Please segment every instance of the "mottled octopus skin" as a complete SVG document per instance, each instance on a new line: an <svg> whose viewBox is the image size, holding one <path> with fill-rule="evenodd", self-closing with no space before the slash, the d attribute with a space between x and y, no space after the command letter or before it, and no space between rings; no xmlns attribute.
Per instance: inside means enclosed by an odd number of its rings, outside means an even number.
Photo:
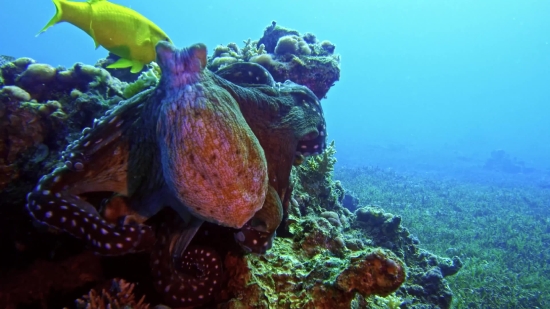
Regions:
<svg viewBox="0 0 550 309"><path fill-rule="evenodd" d="M326 147L326 125L321 104L315 95L306 87L298 85L290 81L283 83L275 83L269 72L259 65L251 63L238 63L226 67L217 72L219 79L218 84L226 89L237 99L246 120L262 146L266 156L268 167L269 184L276 192L279 200L266 198L265 208L270 208L270 213L275 213L279 205L288 205L291 196L290 175L293 164L303 157L322 153ZM266 249L263 245L267 239L272 239L278 226L281 222L282 216L273 215L267 216L258 211L255 216L244 226L240 233L235 234L236 241L245 249L257 253L264 253ZM271 244L270 240L267 245Z"/></svg>
<svg viewBox="0 0 550 309"><path fill-rule="evenodd" d="M131 205L137 217L148 218L168 204L187 220L186 214L190 213L204 220L239 229L262 207L267 189L267 167L263 150L241 114L237 102L222 88L213 83L209 72L204 69L206 50L202 44L178 51L167 43L158 45L157 52L163 74L159 85L154 92L145 92L131 99L100 121L94 129L85 132L85 136L65 151L66 165L45 176L28 196L28 210L40 222L65 231L88 242L100 254L122 254L151 247L153 237L149 227L144 225L132 226L112 226L100 217L92 206L77 197L81 193L97 191L112 191L131 197Z"/></svg>
<svg viewBox="0 0 550 309"><path fill-rule="evenodd" d="M271 240L281 220L281 215L264 215L280 212L280 205L288 199L290 171L296 156L317 154L324 151L326 131L321 105L307 88L288 82L281 84L270 83L270 78L264 69L247 72L249 78L255 74L267 74L261 78L244 80L234 76L218 76L204 69L206 61L206 48L201 44L177 51L170 44L163 42L157 46L158 61L163 73L160 83L155 89L143 92L125 101L94 123L94 128L83 130L83 136L68 147L63 156L64 164L42 178L27 198L27 209L38 222L67 232L85 241L95 253L106 255L117 255L153 249L152 261L161 252L168 251L173 258L154 276L163 283L157 286L165 296L166 284L183 287L182 294L188 292L188 278L171 272L181 270L172 263L191 262L198 256L175 250L173 244L168 247L162 242L163 237L173 243L182 233L192 216L226 226L238 228L245 226L242 245L260 253L268 249L263 244ZM102 218L94 207L79 197L84 192L111 191L127 198L132 224L110 224ZM152 228L142 223L165 207L170 207L179 214L184 223L163 231L174 235L155 234ZM275 196L266 201L268 185ZM260 84L251 84L250 80L260 80ZM206 288L214 287L209 280ZM246 227L251 227L256 233L252 233Z"/></svg>
<svg viewBox="0 0 550 309"><path fill-rule="evenodd" d="M124 195L128 193L129 140L123 136L123 131L130 130L143 106L136 105L144 96L148 96L151 92L140 95L118 109L92 130L87 129L83 131L84 137L77 142L69 146L64 155L65 165L57 168L51 173L41 178L34 190L27 195L27 208L32 216L39 222L49 226L69 233L78 238L85 240L94 252L104 255L116 255L151 249L154 242L154 235L150 227L145 225L130 225L118 226L112 225L99 216L95 208L80 198L79 194L87 192L100 191L113 191Z"/></svg>
<svg viewBox="0 0 550 309"><path fill-rule="evenodd" d="M239 229L263 206L267 189L267 165L264 153L257 139L248 126L234 97L216 84L209 74L203 74L205 63L187 68L189 53L176 51L170 46L164 47L160 45L157 49L159 64L163 73L159 88L164 90L166 98L162 105L157 127L163 172L167 185L177 198L189 208L192 214L207 221ZM192 50L197 53L205 53L199 58L205 59L206 48Z"/></svg>

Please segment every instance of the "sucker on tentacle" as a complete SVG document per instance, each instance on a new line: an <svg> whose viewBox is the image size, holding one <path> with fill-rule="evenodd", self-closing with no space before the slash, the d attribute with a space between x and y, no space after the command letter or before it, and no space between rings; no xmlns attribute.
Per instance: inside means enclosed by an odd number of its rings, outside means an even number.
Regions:
<svg viewBox="0 0 550 309"><path fill-rule="evenodd" d="M272 247L273 239L275 237L276 231L282 220L283 216L283 210L281 201L275 189L270 185L263 207L255 214L253 218L246 223L239 231L234 234L235 241L246 251L256 253L263 254Z"/></svg>
<svg viewBox="0 0 550 309"><path fill-rule="evenodd" d="M220 290L223 277L221 256L211 248L204 246L189 246L186 251L175 259L173 249L175 243L180 235L177 231L182 228L183 221L171 211L166 210L164 214L165 218L159 227L157 241L151 256L151 265L155 287L163 296L165 303L174 307L192 307L210 302Z"/></svg>
<svg viewBox="0 0 550 309"><path fill-rule="evenodd" d="M40 223L56 229L64 231L80 239L85 240L95 253L106 255L117 255L150 249L154 241L154 234L149 226L138 224L132 224L119 226L110 224L101 217L93 206L78 196L83 193L97 191L111 191L127 194L127 168L126 164L128 155L126 143L120 141L120 137L124 129L131 125L141 109L140 105L135 103L140 101L135 99L121 103L114 112L100 119L93 130L83 129L83 137L69 146L63 155L64 166L58 167L50 174L42 177L35 189L27 195L27 208L31 215Z"/></svg>

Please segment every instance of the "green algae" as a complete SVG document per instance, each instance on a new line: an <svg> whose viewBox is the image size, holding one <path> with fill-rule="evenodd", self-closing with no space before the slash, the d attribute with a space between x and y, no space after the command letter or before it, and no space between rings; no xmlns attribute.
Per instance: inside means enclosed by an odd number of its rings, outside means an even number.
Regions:
<svg viewBox="0 0 550 309"><path fill-rule="evenodd" d="M359 197L361 205L375 205L402 217L404 224L422 241L422 246L442 255L458 255L464 262L464 267L455 275L447 279L455 296L453 300L453 308L550 308L550 281L549 276L550 244L550 213L547 207L550 203L550 192L534 187L503 187L458 182L450 180L433 180L399 174L393 171L369 167L354 169L337 169L335 176Z"/></svg>
<svg viewBox="0 0 550 309"><path fill-rule="evenodd" d="M122 93L123 97L127 99L143 91L151 88L156 86L160 79L161 73L160 68L154 61L149 65L149 69L141 73L136 81L128 84L124 89Z"/></svg>

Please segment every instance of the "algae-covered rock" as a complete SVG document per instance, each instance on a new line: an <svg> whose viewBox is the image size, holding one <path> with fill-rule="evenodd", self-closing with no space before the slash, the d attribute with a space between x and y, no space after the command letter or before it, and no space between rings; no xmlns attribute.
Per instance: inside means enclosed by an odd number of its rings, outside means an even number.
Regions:
<svg viewBox="0 0 550 309"><path fill-rule="evenodd" d="M48 91L55 79L57 71L55 68L47 64L37 63L33 63L28 66L25 71L20 74L15 81L15 84L19 86L29 92L33 98L37 99L41 99L43 97L44 93Z"/></svg>
<svg viewBox="0 0 550 309"><path fill-rule="evenodd" d="M343 272L339 274L336 280L336 286L345 291L356 291L365 296L373 294L377 294L381 296L386 296L395 291L405 281L405 271L401 261L395 257L393 257L391 253L378 251L376 252L367 254L363 256L355 257L350 265Z"/></svg>
<svg viewBox="0 0 550 309"><path fill-rule="evenodd" d="M34 63L29 65L25 71L18 77L18 82L29 86L33 84L48 83L52 82L54 80L56 73L56 69L48 64L38 63Z"/></svg>
<svg viewBox="0 0 550 309"><path fill-rule="evenodd" d="M267 26L261 39L257 42L258 45L262 44L265 46L265 50L269 53L273 54L280 39L281 38L287 36L300 36L299 32L295 30L286 28L279 25L277 25L276 21L272 21L271 25ZM308 34L309 37L312 34Z"/></svg>
<svg viewBox="0 0 550 309"><path fill-rule="evenodd" d="M357 209L355 213L358 221L366 223L367 228L378 228L383 230L387 234L389 234L397 232L400 226L401 218L398 216L383 212L381 209L373 207L364 207Z"/></svg>
<svg viewBox="0 0 550 309"><path fill-rule="evenodd" d="M4 85L14 85L17 78L29 65L35 63L33 59L25 57L19 58L9 62L4 63L1 67L0 70L2 77Z"/></svg>
<svg viewBox="0 0 550 309"><path fill-rule="evenodd" d="M19 87L15 86L5 86L0 89L0 101L8 101L12 100L19 101L30 101L31 97L29 93L23 89Z"/></svg>
<svg viewBox="0 0 550 309"><path fill-rule="evenodd" d="M0 180L0 189L2 189L20 176L20 169L18 165L18 159L33 147L43 142L45 138L44 125L41 119L37 105L29 102L30 96L26 91L16 86L5 86L0 89L0 126L3 130L0 130L0 167L3 171Z"/></svg>
<svg viewBox="0 0 550 309"><path fill-rule="evenodd" d="M237 62L253 62L261 65L271 73L276 82L283 82L289 80L308 87L320 99L324 98L335 82L339 80L340 70L339 64L340 60L339 56L334 54L335 45L328 41L318 42L313 33L306 33L302 36L298 31L281 27L274 22L266 28L262 37L257 41L247 40L243 48L238 48L235 43L230 43L226 46L221 45L215 48L213 55L208 62L208 68L215 72L229 64Z"/></svg>
<svg viewBox="0 0 550 309"><path fill-rule="evenodd" d="M300 36L294 35L288 35L280 38L279 39L275 48L274 53L280 55L290 54L299 55L307 55L311 54L311 50L306 42Z"/></svg>

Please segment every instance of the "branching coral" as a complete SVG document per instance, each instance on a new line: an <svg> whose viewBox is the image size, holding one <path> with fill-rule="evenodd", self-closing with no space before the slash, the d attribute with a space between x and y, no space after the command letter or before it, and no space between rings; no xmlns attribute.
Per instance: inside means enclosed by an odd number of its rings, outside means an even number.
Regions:
<svg viewBox="0 0 550 309"><path fill-rule="evenodd" d="M326 178L327 176L331 176L334 169L334 165L336 164L337 160L334 155L336 154L335 142L333 140L325 151L321 155L309 157L306 161L306 165L310 172L313 172L319 175L311 175L315 178Z"/></svg>
<svg viewBox="0 0 550 309"><path fill-rule="evenodd" d="M76 305L78 309L121 309L125 308L140 309L149 309L149 304L145 303L145 296L142 296L137 303L133 291L135 286L133 283L129 283L122 279L114 279L112 284L111 293L104 290L99 295L95 290L91 290L89 293L76 301Z"/></svg>
<svg viewBox="0 0 550 309"><path fill-rule="evenodd" d="M159 66L154 62L149 63L149 69L141 73L136 81L128 84L124 89L122 95L123 93L124 98L129 98L133 96L138 93L157 85L161 75L161 71Z"/></svg>

